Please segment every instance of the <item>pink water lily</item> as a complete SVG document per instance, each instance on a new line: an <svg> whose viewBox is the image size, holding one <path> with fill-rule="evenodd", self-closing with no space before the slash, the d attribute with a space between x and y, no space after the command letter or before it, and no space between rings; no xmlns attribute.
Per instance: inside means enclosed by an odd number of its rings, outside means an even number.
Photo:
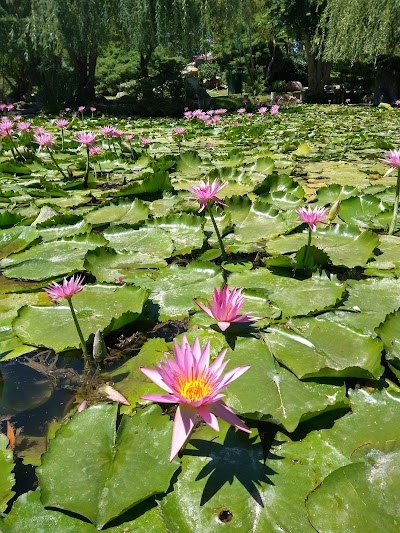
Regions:
<svg viewBox="0 0 400 533"><path fill-rule="evenodd" d="M66 119L57 119L56 121L55 119L55 124L62 129L66 128L69 124L69 121Z"/></svg>
<svg viewBox="0 0 400 533"><path fill-rule="evenodd" d="M308 208L304 207L296 210L295 211L302 221L308 224L310 229L314 232L316 231L316 222L325 222L328 217L329 209L327 208L316 206L313 210L309 205Z"/></svg>
<svg viewBox="0 0 400 533"><path fill-rule="evenodd" d="M395 168L399 168L400 166L400 150L391 150L385 153L386 158L380 160L390 165L390 167L384 176L386 176L392 172Z"/></svg>
<svg viewBox="0 0 400 533"><path fill-rule="evenodd" d="M85 146L90 147L88 148L92 147L95 140L97 136L97 134L89 131L90 132L77 132L75 140L80 143L79 149Z"/></svg>
<svg viewBox="0 0 400 533"><path fill-rule="evenodd" d="M258 320L258 318L250 316L251 313L239 314L245 302L245 298L242 294L242 288L233 288L231 292L227 284L223 289L214 289L212 304L207 299L207 306L195 300L194 301L199 307L211 317L216 319L219 327L223 332L234 322L238 322L247 323Z"/></svg>
<svg viewBox="0 0 400 533"><path fill-rule="evenodd" d="M40 145L39 146L38 151L40 151L45 147L50 151L54 151L53 145L52 144L53 140L53 136L52 133L36 133L34 136L35 142Z"/></svg>
<svg viewBox="0 0 400 533"><path fill-rule="evenodd" d="M75 294L79 293L84 289L85 285L83 276L72 276L70 279L64 278L62 284L55 282L50 283L47 288L44 289L48 294L53 301L55 301L64 298L69 299Z"/></svg>
<svg viewBox="0 0 400 533"><path fill-rule="evenodd" d="M210 184L209 179L206 184L203 180L200 180L199 186L190 186L190 189L200 201L200 207L199 212L203 211L208 201L212 200L222 205L227 206L216 195L226 184L226 182L220 182L217 178Z"/></svg>
<svg viewBox="0 0 400 533"><path fill-rule="evenodd" d="M174 340L174 359L165 355L165 361L159 361L159 366L154 365L154 369L140 367L141 371L168 394L148 394L141 397L141 399L164 403L178 403L174 423L170 456L170 461L172 461L186 441L196 422L198 414L212 429L219 431L217 416L243 431L250 433L249 429L238 417L221 399L226 395L220 393L226 386L248 370L249 366L236 367L223 375L221 375L229 361L223 361L227 350L223 350L210 366L210 345L209 341L202 350L197 337L191 347L184 335L181 348Z"/></svg>

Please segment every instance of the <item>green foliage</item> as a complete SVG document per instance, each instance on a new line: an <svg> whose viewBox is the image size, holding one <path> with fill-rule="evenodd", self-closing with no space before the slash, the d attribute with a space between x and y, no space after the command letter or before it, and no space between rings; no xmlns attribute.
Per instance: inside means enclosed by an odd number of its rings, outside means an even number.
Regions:
<svg viewBox="0 0 400 533"><path fill-rule="evenodd" d="M199 78L208 79L216 77L221 76L221 72L219 64L215 62L207 61L201 64L200 65L198 69L200 71L198 72Z"/></svg>
<svg viewBox="0 0 400 533"><path fill-rule="evenodd" d="M100 93L106 95L115 95L120 91L124 89L123 84L138 77L139 61L137 52L125 46L111 43L99 57L96 72L96 90Z"/></svg>
<svg viewBox="0 0 400 533"><path fill-rule="evenodd" d="M331 61L371 61L379 55L399 55L400 30L397 23L400 13L400 7L397 0L383 0L369 4L366 10L363 0L327 0L326 7L321 22L321 36L324 40L321 48L323 57Z"/></svg>

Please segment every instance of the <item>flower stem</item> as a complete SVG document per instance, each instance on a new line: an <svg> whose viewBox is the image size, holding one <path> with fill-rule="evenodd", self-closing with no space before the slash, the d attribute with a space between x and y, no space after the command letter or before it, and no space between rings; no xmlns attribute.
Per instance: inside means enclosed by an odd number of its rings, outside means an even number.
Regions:
<svg viewBox="0 0 400 533"><path fill-rule="evenodd" d="M12 149L14 149L17 155L24 161L27 159L21 154L17 148L17 147L12 136L9 136L10 141ZM17 159L13 153L14 159L18 160Z"/></svg>
<svg viewBox="0 0 400 533"><path fill-rule="evenodd" d="M309 226L308 231L308 240L305 252L303 261L304 263L305 266L308 258L308 257L311 244L312 232L311 228Z"/></svg>
<svg viewBox="0 0 400 533"><path fill-rule="evenodd" d="M88 181L90 166L90 157L89 146L87 146L87 153L86 168L84 178L84 188L88 188Z"/></svg>
<svg viewBox="0 0 400 533"><path fill-rule="evenodd" d="M85 341L74 309L72 303L71 298L67 298L67 299L71 312L75 325L77 332L79 336L82 350L84 357L84 365L85 369L88 369L89 365L89 357Z"/></svg>
<svg viewBox="0 0 400 533"><path fill-rule="evenodd" d="M399 205L400 185L400 166L398 169L398 173L397 180L395 197L393 213L392 219L389 228L388 235L392 235L396 229L397 223L398 209Z"/></svg>
<svg viewBox="0 0 400 533"><path fill-rule="evenodd" d="M68 179L64 172L62 170L57 162L54 157L51 150L49 149L48 148L48 152L53 162L57 169L61 174L66 181Z"/></svg>
<svg viewBox="0 0 400 533"><path fill-rule="evenodd" d="M211 207L209 203L207 203L207 209L211 219L213 226L218 239L219 244L222 254L222 258L225 259L226 257L226 253L222 239L214 217L212 211Z"/></svg>

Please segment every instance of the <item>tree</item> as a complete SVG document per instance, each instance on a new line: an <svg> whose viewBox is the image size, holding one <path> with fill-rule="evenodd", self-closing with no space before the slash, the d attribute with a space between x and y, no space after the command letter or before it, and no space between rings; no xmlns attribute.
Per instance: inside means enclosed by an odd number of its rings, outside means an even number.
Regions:
<svg viewBox="0 0 400 533"><path fill-rule="evenodd" d="M381 0L369 3L367 9L363 0L328 0L319 28L320 40L320 56L326 60L336 62L340 61L367 63L371 63L375 76L374 100L377 104L381 101L392 102L400 98L400 31L398 22L400 15L400 0Z"/></svg>
<svg viewBox="0 0 400 533"><path fill-rule="evenodd" d="M321 54L324 59L335 62L339 61L364 62L373 61L380 55L400 55L400 28L398 23L400 16L400 0L377 0L366 5L365 0L328 0L322 17L319 30L321 38Z"/></svg>
<svg viewBox="0 0 400 533"><path fill-rule="evenodd" d="M59 58L60 63L65 61L65 53L73 68L76 78L76 98L80 103L93 100L95 96L95 74L97 58L101 49L112 37L112 31L114 15L118 6L118 0L32 0L32 33L36 45L48 53L52 53Z"/></svg>
<svg viewBox="0 0 400 533"><path fill-rule="evenodd" d="M145 98L151 96L151 84L146 82L149 78L149 63L154 52L159 45L169 49L174 53L179 53L183 55L190 55L194 44L198 38L198 31L201 19L200 14L201 4L200 0L120 0L118 13L119 25L124 39L137 49L140 55L140 68L143 81L143 90Z"/></svg>
<svg viewBox="0 0 400 533"><path fill-rule="evenodd" d="M331 70L331 63L319 55L321 36L317 31L325 6L326 0L271 0L270 5L269 12L275 21L284 25L286 29L298 43L302 43L305 49L307 60L309 98L315 100L320 99L324 91L324 87L329 81Z"/></svg>
<svg viewBox="0 0 400 533"><path fill-rule="evenodd" d="M15 99L19 99L31 93L33 83L36 77L37 58L35 57L29 31L30 13L30 0L3 0L0 4L0 33L2 37L0 40L0 75L7 84L13 93ZM3 82L3 87L0 92L2 101L5 97L5 88Z"/></svg>

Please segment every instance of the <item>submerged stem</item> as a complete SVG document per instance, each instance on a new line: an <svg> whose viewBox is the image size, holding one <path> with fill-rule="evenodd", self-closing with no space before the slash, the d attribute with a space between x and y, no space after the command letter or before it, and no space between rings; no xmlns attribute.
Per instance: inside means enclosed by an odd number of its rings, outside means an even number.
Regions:
<svg viewBox="0 0 400 533"><path fill-rule="evenodd" d="M311 244L312 232L311 227L309 227L308 230L308 240L307 244L303 261L305 266L306 266L306 264L308 257Z"/></svg>
<svg viewBox="0 0 400 533"><path fill-rule="evenodd" d="M398 209L399 205L400 185L400 166L398 169L398 173L397 180L395 197L393 213L392 219L389 228L388 235L392 235L396 229L397 223Z"/></svg>
<svg viewBox="0 0 400 533"><path fill-rule="evenodd" d="M225 259L226 257L226 253L222 239L214 217L212 211L211 207L209 203L207 203L207 209L211 219L213 226L218 239L219 244L222 254L222 258Z"/></svg>
<svg viewBox="0 0 400 533"><path fill-rule="evenodd" d="M87 146L87 154L86 167L84 179L84 188L88 188L88 181L90 166L90 157L89 146Z"/></svg>
<svg viewBox="0 0 400 533"><path fill-rule="evenodd" d="M61 174L65 180L69 179L67 177L55 159L53 155L51 150L49 149L48 148L48 152L53 162L57 169Z"/></svg>
<svg viewBox="0 0 400 533"><path fill-rule="evenodd" d="M67 299L71 312L77 332L79 336L82 350L84 357L84 365L85 369L88 369L89 365L89 357L85 341L74 309L72 303L71 298L67 298Z"/></svg>

